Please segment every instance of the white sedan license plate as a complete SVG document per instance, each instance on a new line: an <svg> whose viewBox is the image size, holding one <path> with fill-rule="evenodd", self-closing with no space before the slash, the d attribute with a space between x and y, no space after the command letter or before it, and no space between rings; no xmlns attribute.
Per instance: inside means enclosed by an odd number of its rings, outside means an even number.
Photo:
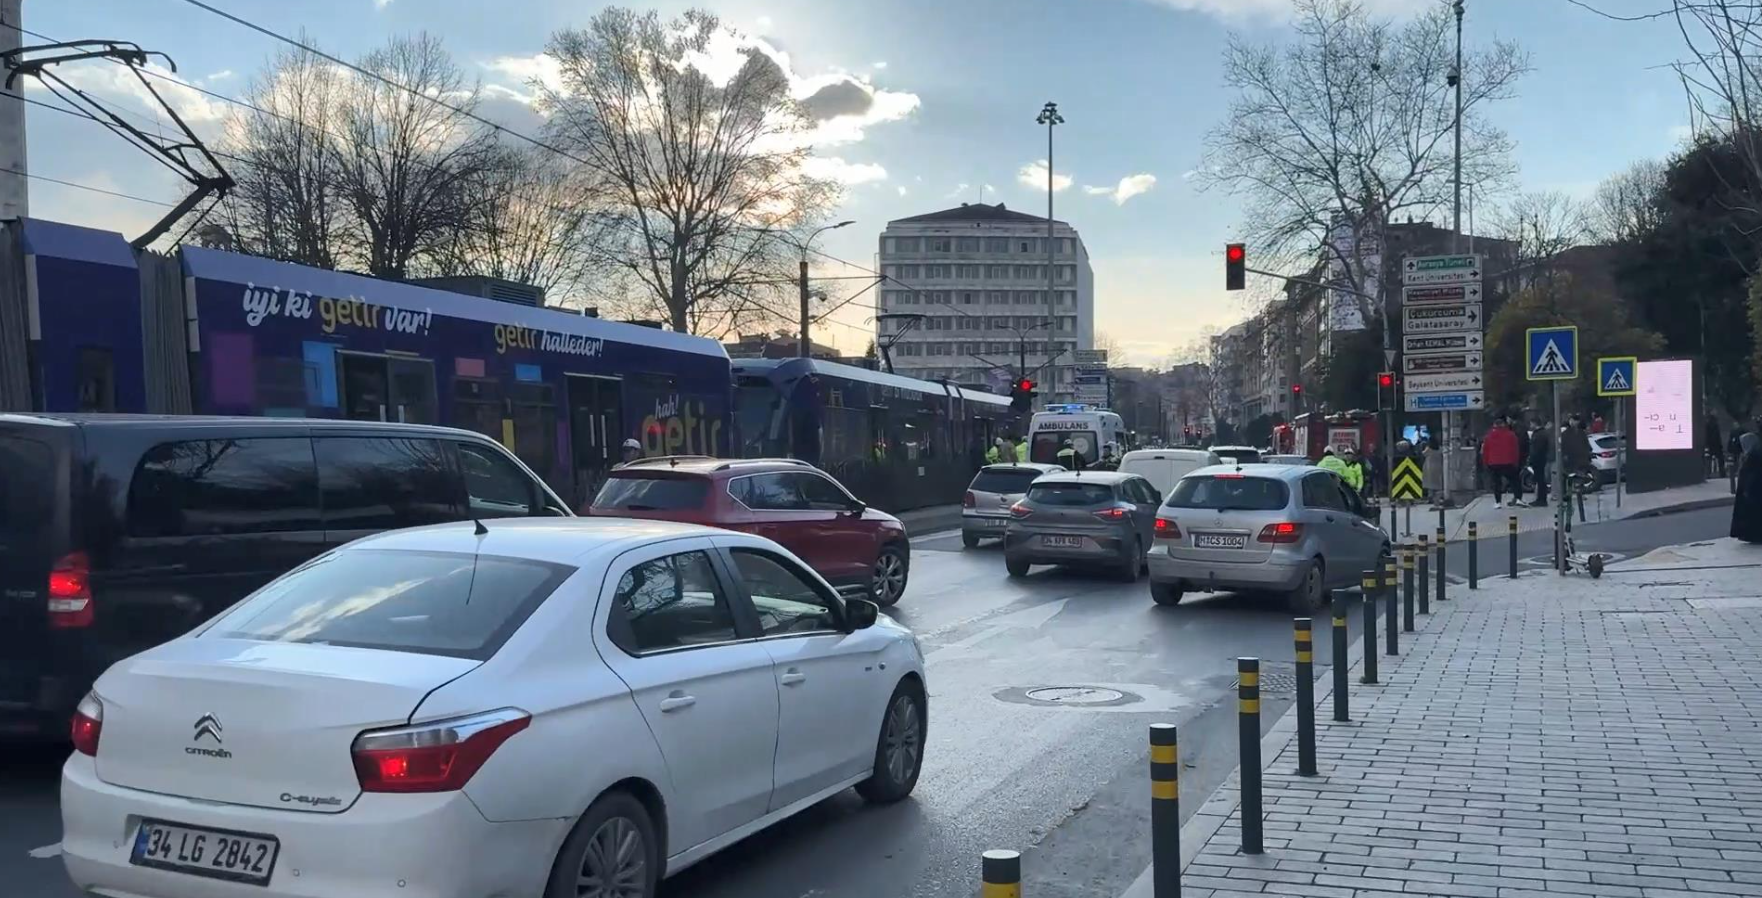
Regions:
<svg viewBox="0 0 1762 898"><path fill-rule="evenodd" d="M1246 547L1246 535L1197 533L1195 537L1195 547L1200 548L1241 549Z"/></svg>
<svg viewBox="0 0 1762 898"><path fill-rule="evenodd" d="M143 820L138 829L130 859L132 864L257 885L268 885L280 843L272 836L193 827L153 820Z"/></svg>
<svg viewBox="0 0 1762 898"><path fill-rule="evenodd" d="M1050 548L1081 548L1083 544L1083 538L1079 536L1053 535L1044 535L1039 538L1042 546Z"/></svg>

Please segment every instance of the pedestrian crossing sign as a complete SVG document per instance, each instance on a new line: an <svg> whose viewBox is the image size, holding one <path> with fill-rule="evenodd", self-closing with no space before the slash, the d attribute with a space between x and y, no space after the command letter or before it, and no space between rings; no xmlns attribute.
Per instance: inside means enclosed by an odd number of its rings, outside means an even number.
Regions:
<svg viewBox="0 0 1762 898"><path fill-rule="evenodd" d="M1395 466L1391 480L1391 498L1398 500L1417 500L1423 496L1422 481L1422 473L1419 465L1413 458L1402 458Z"/></svg>
<svg viewBox="0 0 1762 898"><path fill-rule="evenodd" d="M1571 380L1577 378L1577 328L1573 325L1527 329L1526 379L1531 381L1546 380Z"/></svg>
<svg viewBox="0 0 1762 898"><path fill-rule="evenodd" d="M1637 357L1602 357L1597 360L1597 391L1599 396L1631 396L1636 394L1635 383Z"/></svg>

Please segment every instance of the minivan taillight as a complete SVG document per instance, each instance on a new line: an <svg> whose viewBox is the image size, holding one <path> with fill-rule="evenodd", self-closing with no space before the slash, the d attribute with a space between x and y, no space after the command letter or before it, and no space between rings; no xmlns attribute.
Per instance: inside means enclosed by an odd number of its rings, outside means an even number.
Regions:
<svg viewBox="0 0 1762 898"><path fill-rule="evenodd" d="M88 693L77 706L72 717L71 726L71 740L76 751L82 754L95 757L98 750L102 727L103 709L101 701L92 693Z"/></svg>
<svg viewBox="0 0 1762 898"><path fill-rule="evenodd" d="M1300 541L1302 534L1302 524L1287 522L1280 522L1266 525L1258 535L1258 541L1263 543L1282 544L1288 544Z"/></svg>
<svg viewBox="0 0 1762 898"><path fill-rule="evenodd" d="M85 552L73 552L62 557L54 566L49 574L47 607L48 625L52 628L85 628L94 623L94 609L90 581L90 562Z"/></svg>
<svg viewBox="0 0 1762 898"><path fill-rule="evenodd" d="M1154 537L1158 539L1182 539L1182 532L1175 521L1161 518L1156 518L1154 526Z"/></svg>
<svg viewBox="0 0 1762 898"><path fill-rule="evenodd" d="M972 508L976 507L976 497L973 491L969 490L965 492L962 502L963 508Z"/></svg>
<svg viewBox="0 0 1762 898"><path fill-rule="evenodd" d="M526 711L510 708L477 715L390 729L365 731L355 739L350 753L363 792L400 793L439 792L460 790L506 740L530 725L531 717Z"/></svg>

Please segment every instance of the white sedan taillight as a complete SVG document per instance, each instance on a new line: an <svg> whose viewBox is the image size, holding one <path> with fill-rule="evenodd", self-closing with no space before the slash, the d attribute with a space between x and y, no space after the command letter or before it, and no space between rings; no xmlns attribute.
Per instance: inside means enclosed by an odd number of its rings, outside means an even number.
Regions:
<svg viewBox="0 0 1762 898"><path fill-rule="evenodd" d="M462 788L505 741L531 724L530 714L518 709L508 708L476 715L397 728L365 731L355 738L351 751L360 786L364 792L405 793L454 791Z"/></svg>
<svg viewBox="0 0 1762 898"><path fill-rule="evenodd" d="M99 746L103 717L103 704L93 693L88 693L79 703L73 715L71 725L71 740L76 751L82 754L95 757Z"/></svg>

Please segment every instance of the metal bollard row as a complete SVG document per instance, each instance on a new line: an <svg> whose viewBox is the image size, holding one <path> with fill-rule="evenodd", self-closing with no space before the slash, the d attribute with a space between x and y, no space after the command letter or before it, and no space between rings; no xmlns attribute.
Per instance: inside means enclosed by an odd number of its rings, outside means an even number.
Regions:
<svg viewBox="0 0 1762 898"><path fill-rule="evenodd" d="M1468 540L1469 590L1478 590L1478 527L1476 522L1470 521L1468 525Z"/></svg>
<svg viewBox="0 0 1762 898"><path fill-rule="evenodd" d="M1361 576L1361 586L1365 648L1363 660L1363 672L1361 676L1361 684L1374 685L1378 682L1376 633L1377 615L1377 602L1380 578L1376 571L1364 571Z"/></svg>

